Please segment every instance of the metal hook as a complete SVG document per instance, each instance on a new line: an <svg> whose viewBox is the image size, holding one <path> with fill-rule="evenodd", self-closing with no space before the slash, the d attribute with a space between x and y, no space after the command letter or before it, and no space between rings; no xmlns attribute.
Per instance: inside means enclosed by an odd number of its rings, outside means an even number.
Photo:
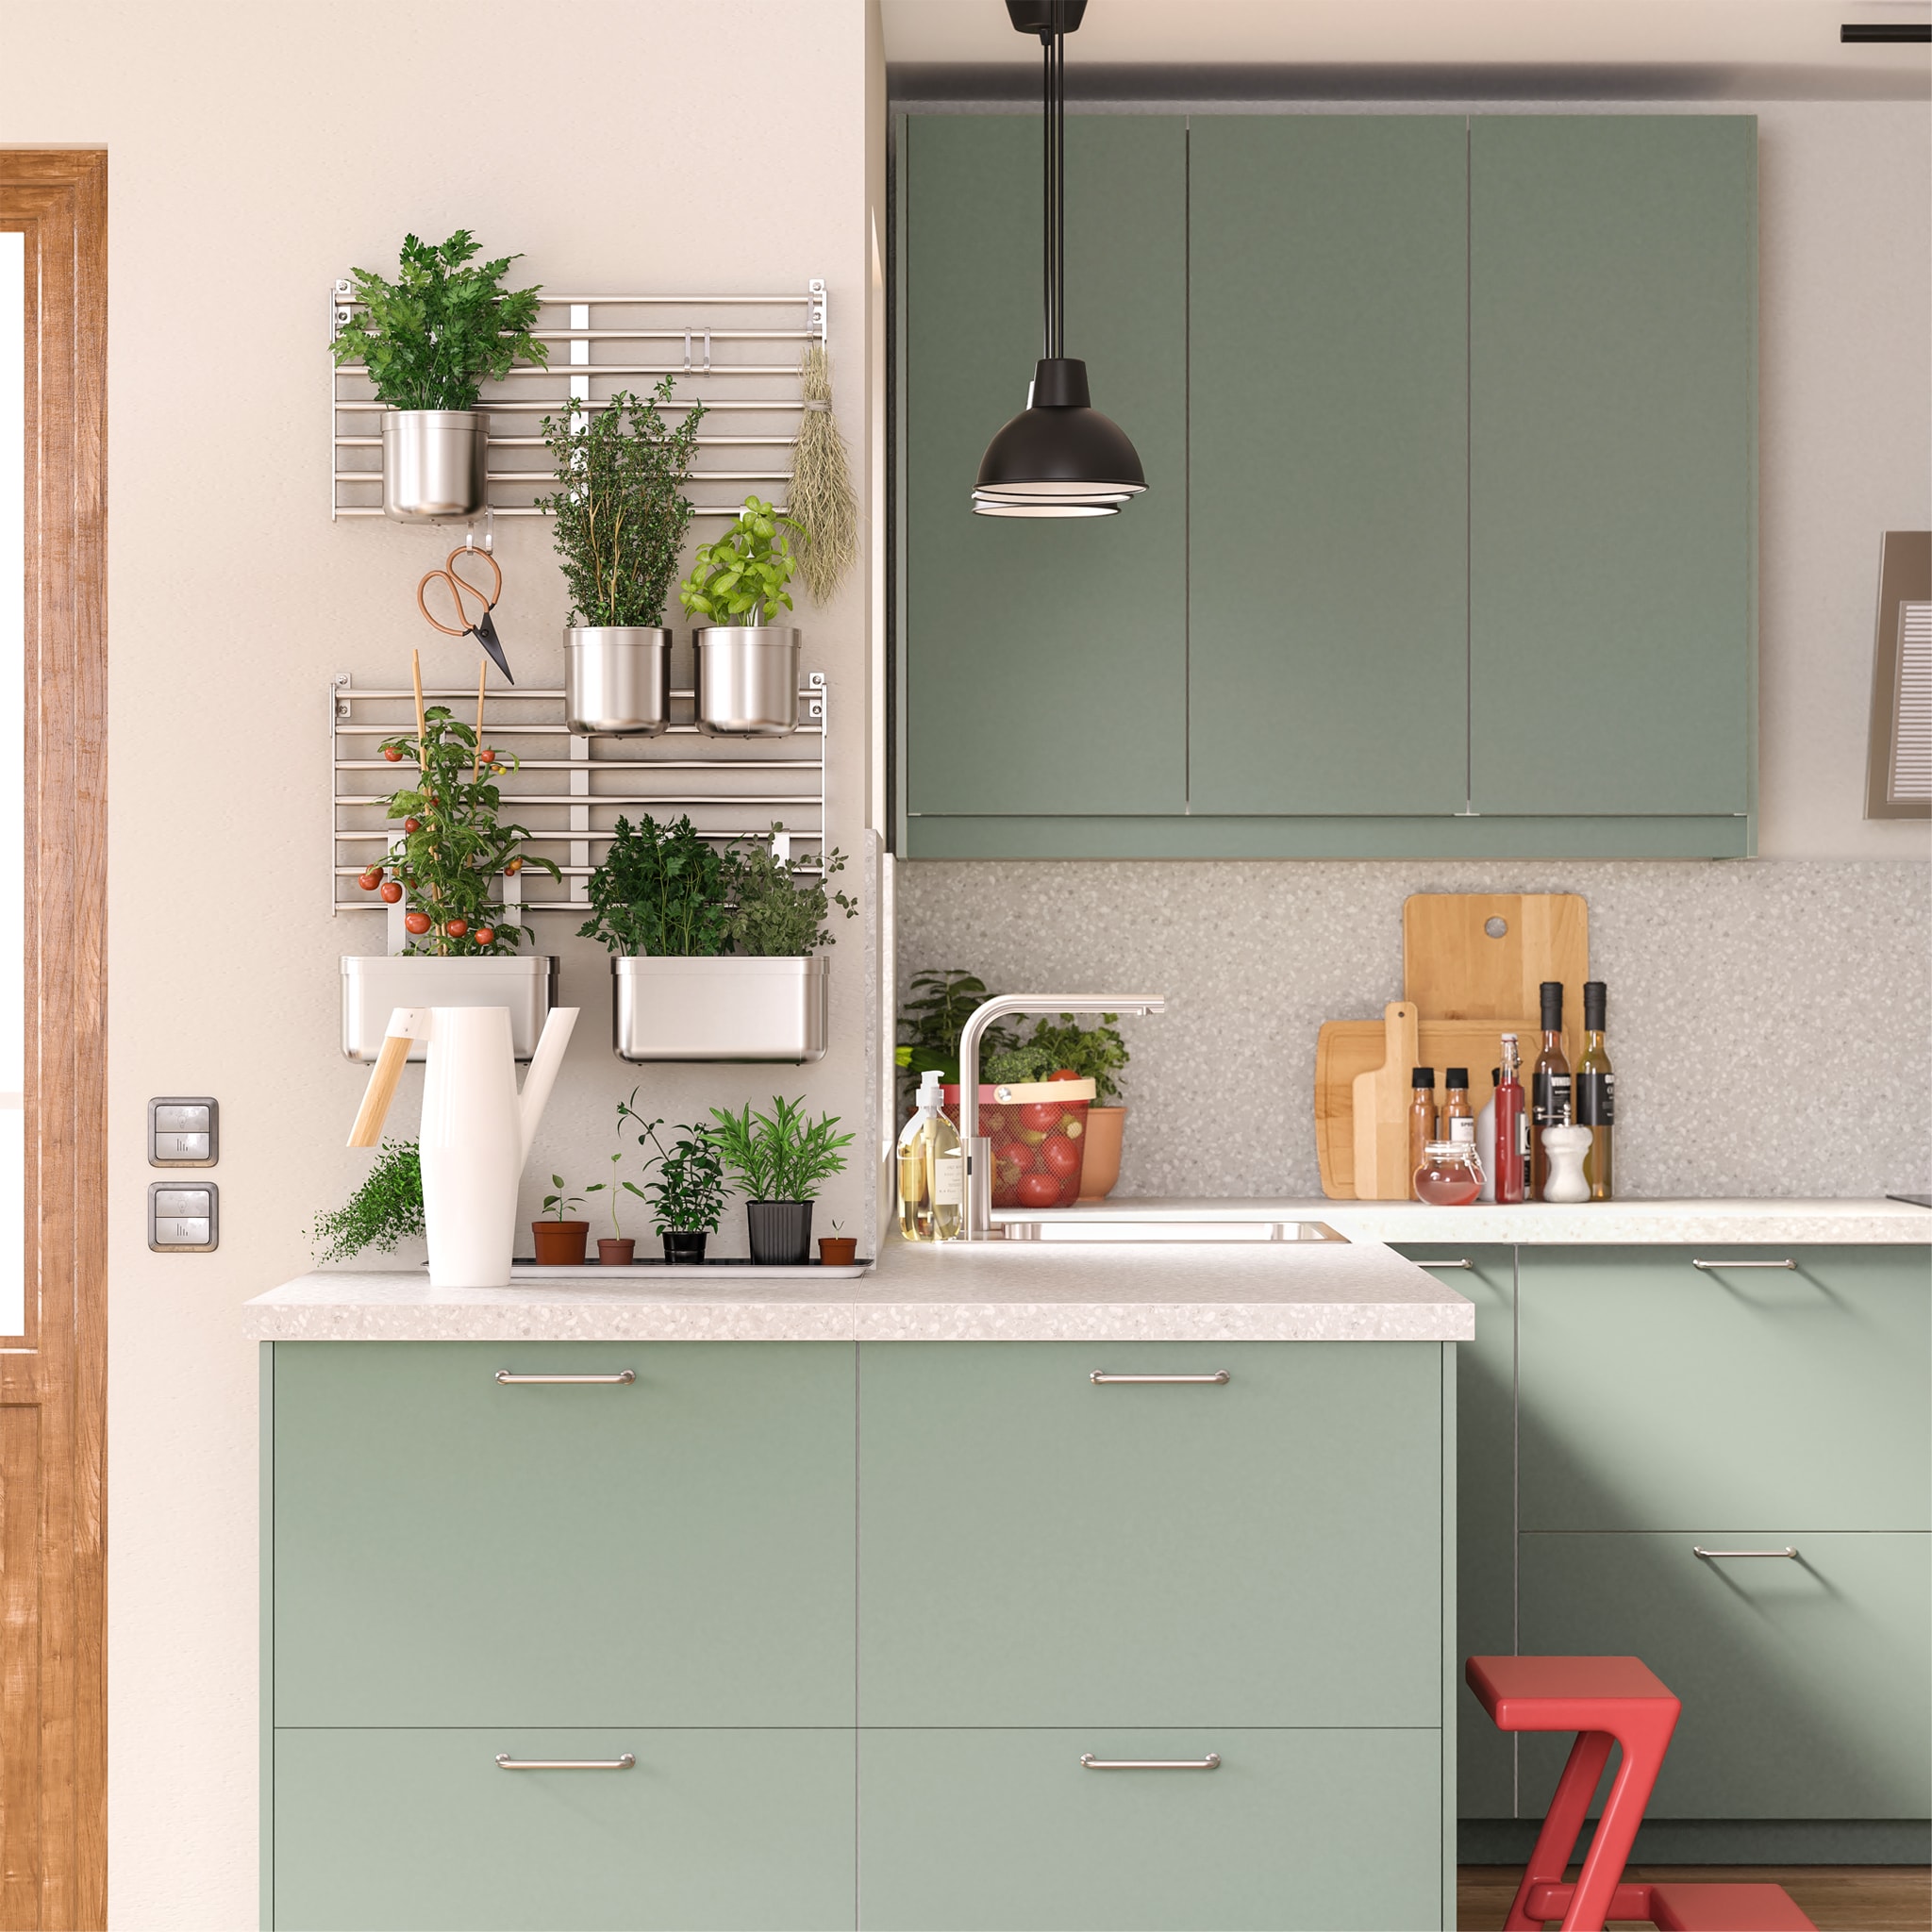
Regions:
<svg viewBox="0 0 1932 1932"><path fill-rule="evenodd" d="M704 331L704 364L703 373L708 375L711 370L711 329L708 326Z"/></svg>
<svg viewBox="0 0 1932 1932"><path fill-rule="evenodd" d="M689 374L691 369L691 332L688 327L684 333L684 373Z"/></svg>

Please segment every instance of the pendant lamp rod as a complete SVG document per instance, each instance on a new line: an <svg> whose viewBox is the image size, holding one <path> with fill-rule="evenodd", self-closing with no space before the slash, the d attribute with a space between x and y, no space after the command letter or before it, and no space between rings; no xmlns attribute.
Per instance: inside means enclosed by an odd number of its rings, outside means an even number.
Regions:
<svg viewBox="0 0 1932 1932"><path fill-rule="evenodd" d="M1050 0L1052 27L1043 34L1043 120L1045 149L1044 267L1044 356L1052 359L1064 356L1065 237L1065 162L1064 116L1065 31L1061 0Z"/></svg>

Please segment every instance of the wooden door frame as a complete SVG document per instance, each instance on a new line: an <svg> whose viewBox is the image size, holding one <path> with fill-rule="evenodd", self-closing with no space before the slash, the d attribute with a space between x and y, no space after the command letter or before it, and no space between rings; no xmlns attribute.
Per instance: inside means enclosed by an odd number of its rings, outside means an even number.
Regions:
<svg viewBox="0 0 1932 1932"><path fill-rule="evenodd" d="M0 226L26 235L25 760L25 1176L24 1223L26 1335L0 1342L0 1927L92 1928L106 1925L106 522L107 154L78 150L0 152Z"/></svg>

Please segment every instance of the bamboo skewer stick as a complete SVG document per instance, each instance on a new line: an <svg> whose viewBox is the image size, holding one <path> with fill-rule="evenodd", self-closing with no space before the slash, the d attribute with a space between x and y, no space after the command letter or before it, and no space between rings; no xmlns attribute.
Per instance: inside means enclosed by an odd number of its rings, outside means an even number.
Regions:
<svg viewBox="0 0 1932 1932"><path fill-rule="evenodd" d="M426 724L419 651L412 649L412 681L418 730L419 761L419 774L426 774L424 759L425 755Z"/></svg>
<svg viewBox="0 0 1932 1932"><path fill-rule="evenodd" d="M473 784L476 783L480 777L484 724L485 695L488 672L488 659L479 663L475 755L473 766Z"/></svg>

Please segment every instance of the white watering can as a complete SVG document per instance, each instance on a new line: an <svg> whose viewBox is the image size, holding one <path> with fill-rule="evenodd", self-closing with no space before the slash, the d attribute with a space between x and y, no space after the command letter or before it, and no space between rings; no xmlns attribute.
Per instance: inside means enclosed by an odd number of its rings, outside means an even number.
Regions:
<svg viewBox="0 0 1932 1932"><path fill-rule="evenodd" d="M412 1041L425 1041L427 1050L419 1146L431 1285L438 1288L491 1288L509 1285L519 1180L580 1009L557 1008L549 1013L519 1096L516 1086L509 1013L506 1007L394 1008L348 1143L352 1147L376 1146Z"/></svg>

